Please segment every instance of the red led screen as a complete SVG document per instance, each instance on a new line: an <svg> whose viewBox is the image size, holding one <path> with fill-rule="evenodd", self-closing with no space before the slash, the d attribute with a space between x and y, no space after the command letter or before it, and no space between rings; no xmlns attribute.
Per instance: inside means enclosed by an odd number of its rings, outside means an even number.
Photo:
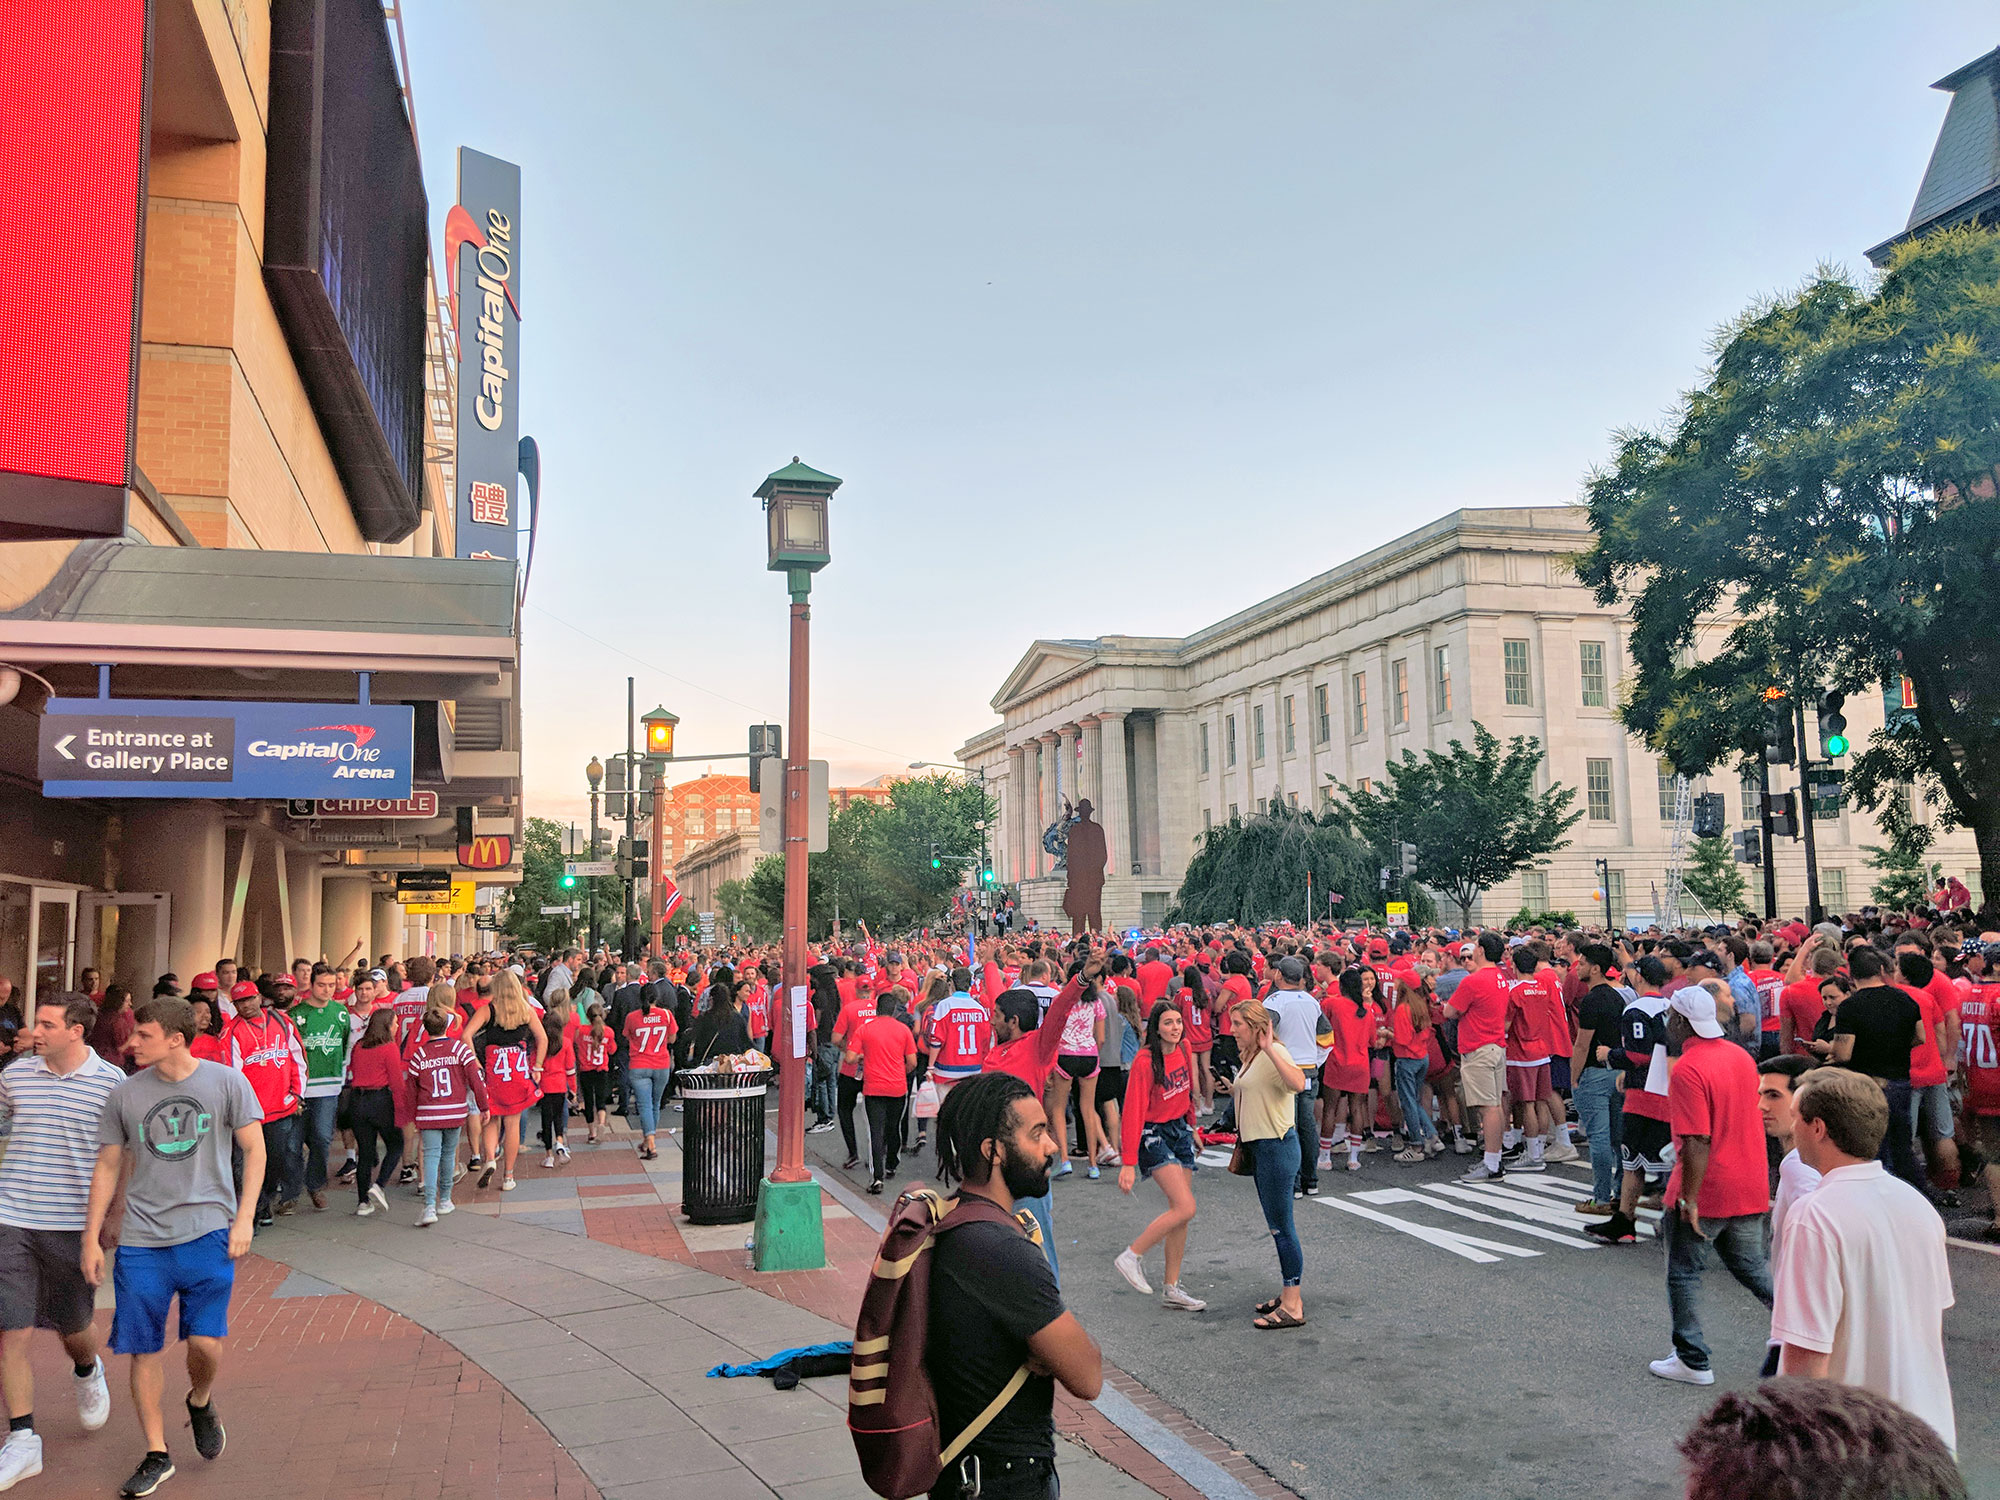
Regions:
<svg viewBox="0 0 2000 1500"><path fill-rule="evenodd" d="M146 154L148 0L7 0L0 29L0 244L0 472L0 510L9 509L9 474L116 487L122 492L129 480L137 331L139 241Z"/></svg>

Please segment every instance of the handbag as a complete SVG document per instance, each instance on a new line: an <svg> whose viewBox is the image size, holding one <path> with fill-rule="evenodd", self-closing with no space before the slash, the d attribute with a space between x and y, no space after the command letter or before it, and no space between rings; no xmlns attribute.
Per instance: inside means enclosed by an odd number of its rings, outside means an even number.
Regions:
<svg viewBox="0 0 2000 1500"><path fill-rule="evenodd" d="M354 1125L353 1112L355 1089L352 1083L343 1085L337 1099L335 1114L335 1129L351 1131Z"/></svg>
<svg viewBox="0 0 2000 1500"><path fill-rule="evenodd" d="M935 1082L927 1076L917 1087L913 1097L912 1110L914 1118L922 1120L935 1118L939 1112L939 1100Z"/></svg>
<svg viewBox="0 0 2000 1500"><path fill-rule="evenodd" d="M1233 1148L1227 1168L1232 1174L1242 1176L1253 1176L1255 1170L1252 1155L1246 1143L1239 1140Z"/></svg>

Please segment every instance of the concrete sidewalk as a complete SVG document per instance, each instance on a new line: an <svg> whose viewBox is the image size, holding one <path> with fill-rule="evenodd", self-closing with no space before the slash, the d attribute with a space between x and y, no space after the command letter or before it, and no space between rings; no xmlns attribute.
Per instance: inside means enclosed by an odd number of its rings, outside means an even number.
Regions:
<svg viewBox="0 0 2000 1500"><path fill-rule="evenodd" d="M406 1194L394 1194L391 1215L359 1220L348 1213L301 1214L257 1235L257 1254L381 1304L453 1346L510 1392L551 1433L608 1500L681 1494L694 1478L705 1500L863 1500L867 1495L845 1425L845 1378L831 1376L781 1394L765 1378L707 1379L714 1364L755 1360L785 1347L851 1336L851 1330L769 1295L703 1270L592 1240L516 1213L459 1212L426 1231L410 1227L416 1211ZM1064 1494L1091 1500L1131 1500L1156 1493L1075 1444L1059 1442Z"/></svg>

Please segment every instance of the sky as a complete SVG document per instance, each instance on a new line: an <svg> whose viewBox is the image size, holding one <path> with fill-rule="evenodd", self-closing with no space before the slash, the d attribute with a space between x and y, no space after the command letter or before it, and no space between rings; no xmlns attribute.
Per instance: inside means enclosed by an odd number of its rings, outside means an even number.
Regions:
<svg viewBox="0 0 2000 1500"><path fill-rule="evenodd" d="M661 703L680 716L680 751L742 751L749 723L786 719L787 615L783 578L767 573L757 484L795 456L842 479L813 596L811 752L841 785L939 760L995 721L990 699L1035 638L1186 634L1460 506L1567 504L1620 428L1658 425L1700 375L1716 327L1830 262L1865 273L1864 249L1903 227L1947 103L1930 83L2000 42L1991 4L1764 0L1640 7L1573 3L1063 3L404 0L436 242L465 144L521 164L522 427L542 448L544 509L523 623L524 760L530 814L582 819L587 759L623 748L628 674L642 713Z"/></svg>

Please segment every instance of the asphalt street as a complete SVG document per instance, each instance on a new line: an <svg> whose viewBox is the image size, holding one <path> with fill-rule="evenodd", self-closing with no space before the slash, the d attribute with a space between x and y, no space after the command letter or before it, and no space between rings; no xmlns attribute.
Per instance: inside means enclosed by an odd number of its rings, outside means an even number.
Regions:
<svg viewBox="0 0 2000 1500"><path fill-rule="evenodd" d="M1385 1152L1365 1155L1361 1172L1322 1174L1322 1196L1294 1204L1305 1257L1306 1329L1272 1333L1251 1328L1254 1302L1277 1293L1276 1259L1249 1179L1231 1176L1217 1150L1195 1179L1198 1206L1182 1283L1210 1306L1196 1315L1160 1306L1161 1252L1147 1257L1155 1298L1132 1292L1110 1263L1165 1201L1143 1181L1128 1199L1109 1168L1093 1183L1081 1168L1057 1183L1055 1219L1065 1298L1115 1363L1306 1496L1398 1500L1525 1500L1564 1492L1675 1500L1684 1493L1674 1443L1723 1388L1756 1383L1769 1315L1715 1262L1703 1287L1702 1318L1719 1379L1711 1389L1672 1384L1650 1375L1646 1363L1671 1351L1662 1251L1651 1237L1629 1247L1597 1247L1570 1206L1590 1193L1582 1162L1486 1189L1458 1185L1465 1157L1398 1167ZM2000 1496L2000 1255L1954 1247L1950 1261L1958 1303L1945 1322L1963 1468L1974 1496ZM808 1137L809 1151L836 1172L844 1154L839 1133ZM903 1162L903 1181L934 1171L934 1155ZM866 1170L845 1175L861 1190Z"/></svg>

